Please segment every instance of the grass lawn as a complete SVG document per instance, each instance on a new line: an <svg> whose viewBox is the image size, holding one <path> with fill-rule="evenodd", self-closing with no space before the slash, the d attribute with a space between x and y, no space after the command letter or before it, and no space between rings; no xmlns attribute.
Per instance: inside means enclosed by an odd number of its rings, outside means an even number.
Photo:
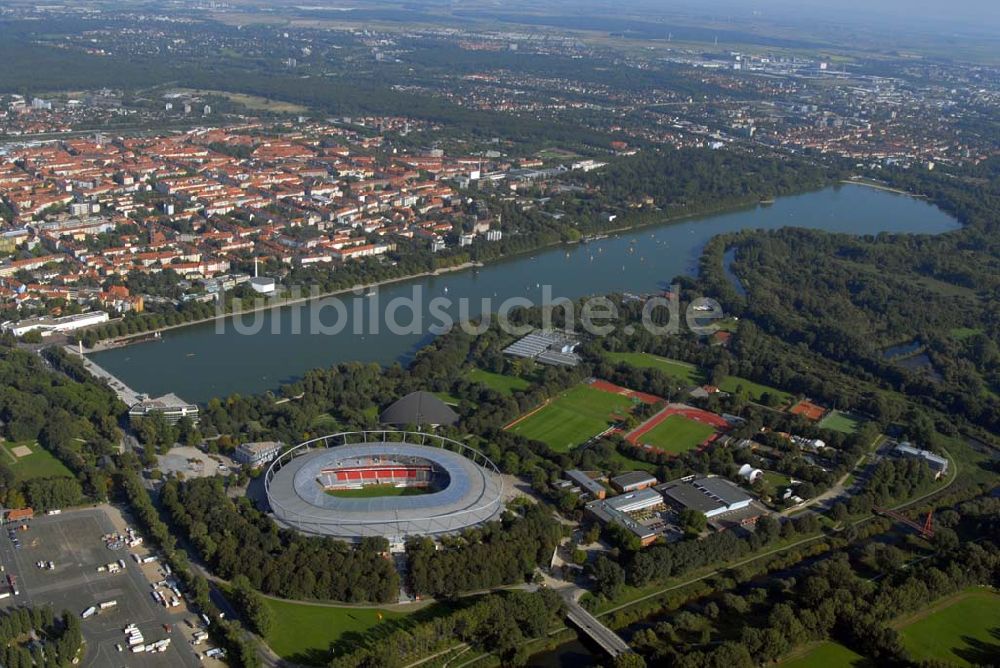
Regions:
<svg viewBox="0 0 1000 668"><path fill-rule="evenodd" d="M703 385L707 380L703 371L694 365L641 352L609 352L604 355L614 363L624 363L637 368L645 368L658 370L686 385Z"/></svg>
<svg viewBox="0 0 1000 668"><path fill-rule="evenodd" d="M611 464L621 471L644 470L654 475L657 470L657 465L652 463L633 458L616 451L609 458Z"/></svg>
<svg viewBox="0 0 1000 668"><path fill-rule="evenodd" d="M298 104L277 100L273 100L260 96L216 90L200 90L182 89L196 94L211 95L223 97L250 110L267 111L278 113L303 113L308 111L307 107Z"/></svg>
<svg viewBox="0 0 1000 668"><path fill-rule="evenodd" d="M510 428L511 432L545 443L555 450L565 452L583 443L603 431L614 422L613 415L623 416L632 408L633 402L627 397L595 389L585 385L578 385L567 391L536 412Z"/></svg>
<svg viewBox="0 0 1000 668"><path fill-rule="evenodd" d="M855 433L865 421L861 418L852 414L843 412L836 410L831 410L818 424L819 427L849 434Z"/></svg>
<svg viewBox="0 0 1000 668"><path fill-rule="evenodd" d="M764 484L768 491L772 499L779 499L784 490L788 488L790 481L790 477L778 472L765 470L763 476Z"/></svg>
<svg viewBox="0 0 1000 668"><path fill-rule="evenodd" d="M934 660L965 666L993 663L1000 654L1000 642L995 635L1000 627L1000 595L981 588L970 588L951 597L946 598L913 615L898 621L903 644L917 661Z"/></svg>
<svg viewBox="0 0 1000 668"><path fill-rule="evenodd" d="M481 383L498 392L505 394L511 394L516 391L522 391L527 390L530 386L530 382L522 378L516 376L512 376L486 371L478 368L474 368L467 372L466 377L473 382Z"/></svg>
<svg viewBox="0 0 1000 668"><path fill-rule="evenodd" d="M447 392L435 392L434 395L441 399L444 403L452 406L456 406L460 403L460 399L451 394Z"/></svg>
<svg viewBox="0 0 1000 668"><path fill-rule="evenodd" d="M949 335L953 338L960 341L981 333L983 331L978 328L973 328L962 327L949 330Z"/></svg>
<svg viewBox="0 0 1000 668"><path fill-rule="evenodd" d="M739 324L738 319L730 317L732 318L726 318L719 320L714 323L717 328L721 331L727 331L725 332L735 333L738 329Z"/></svg>
<svg viewBox="0 0 1000 668"><path fill-rule="evenodd" d="M788 668L811 668L819 666L826 668L844 668L873 665L869 660L838 643L831 641L824 641L812 647L805 652L797 655L793 654L792 658L780 661L779 665Z"/></svg>
<svg viewBox="0 0 1000 668"><path fill-rule="evenodd" d="M25 441L23 442L3 442L2 446L4 463L14 472L16 483L36 478L53 477L73 477L72 472L50 453L33 441ZM32 450L30 454L18 458L14 453L15 449L26 447Z"/></svg>
<svg viewBox="0 0 1000 668"><path fill-rule="evenodd" d="M763 394L767 393L779 399L779 403L783 404L787 404L791 401L792 397L789 393L736 376L729 376L720 383L719 388L724 391L730 393L735 393L738 387L742 386L747 393L748 397L753 401L760 401Z"/></svg>
<svg viewBox="0 0 1000 668"><path fill-rule="evenodd" d="M681 453L697 447L711 436L716 431L711 426L690 419L681 415L671 415L638 439L641 443L649 445L670 453Z"/></svg>
<svg viewBox="0 0 1000 668"><path fill-rule="evenodd" d="M370 485L355 489L329 490L324 491L328 495L340 498L368 498L385 497L416 496L426 494L432 492L432 488L407 487L398 487L391 485Z"/></svg>
<svg viewBox="0 0 1000 668"><path fill-rule="evenodd" d="M269 646L283 659L309 665L326 665L331 657L330 646L342 640L354 646L358 634L389 633L403 623L412 620L429 618L446 610L444 606L436 605L404 612L367 608L345 607L275 600L266 598L264 603L272 610L273 623L272 628L266 639Z"/></svg>

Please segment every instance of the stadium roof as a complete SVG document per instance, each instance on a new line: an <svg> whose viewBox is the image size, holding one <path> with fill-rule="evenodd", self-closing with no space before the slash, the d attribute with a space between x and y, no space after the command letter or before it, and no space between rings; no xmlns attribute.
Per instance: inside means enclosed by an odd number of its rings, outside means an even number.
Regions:
<svg viewBox="0 0 1000 668"><path fill-rule="evenodd" d="M459 415L434 394L424 391L418 391L407 395L396 401L383 411L380 417L380 423L394 425L453 425L458 419Z"/></svg>
<svg viewBox="0 0 1000 668"><path fill-rule="evenodd" d="M449 448L412 443L378 440L325 447L321 438L298 445L273 462L266 474L265 487L271 508L280 523L310 533L357 539L368 536L383 536L392 541L400 541L411 535L431 535L449 533L493 519L502 511L502 482L492 463L471 449L464 451L480 456L480 462ZM423 458L448 474L448 483L442 490L417 496L389 496L366 498L346 498L328 495L317 480L323 469L356 459L377 458L385 460L394 456ZM368 432L371 438L401 432ZM422 436L407 431L408 438ZM462 447L461 443L451 442L454 447Z"/></svg>

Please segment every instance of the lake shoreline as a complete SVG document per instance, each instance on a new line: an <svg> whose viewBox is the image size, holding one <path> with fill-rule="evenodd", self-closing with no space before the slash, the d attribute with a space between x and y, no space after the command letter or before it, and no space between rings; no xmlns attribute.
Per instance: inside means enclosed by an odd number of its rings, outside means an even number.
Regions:
<svg viewBox="0 0 1000 668"><path fill-rule="evenodd" d="M643 217L644 229L632 225L609 236L591 237L589 244L566 240L495 259L469 272L458 264L434 277L392 279L371 298L351 296L364 291L337 290L347 295L284 308L280 299L248 318L245 314L227 322L215 317L216 324L175 330L149 346L123 346L92 352L92 360L151 396L172 392L198 402L229 394L265 392L300 378L308 370L350 361L383 365L406 362L438 333L438 325L476 319L483 313L496 314L498 306L531 303L556 297L576 300L595 295L622 294L658 294L672 278L697 275L700 252L713 236L745 230L775 230L791 226L847 234L938 234L961 228L960 223L941 209L926 206L926 201L837 183L818 191L783 197L771 206L750 203L719 215L684 216L667 221L663 215ZM258 305L247 297L246 309ZM150 332L130 340L149 339ZM307 302L313 295L295 295ZM212 310L203 315L222 316Z"/></svg>
<svg viewBox="0 0 1000 668"><path fill-rule="evenodd" d="M431 271L391 278L371 283L295 298L289 298L251 308L220 313L204 318L148 330L97 342L94 347L85 349L85 354L120 348L130 345L148 342L157 334L164 332L257 312L293 306L315 300L352 293L362 293L355 296L363 296L363 292L384 286L416 279L433 277L487 266L483 263L470 261L455 266L436 269Z"/></svg>
<svg viewBox="0 0 1000 668"><path fill-rule="evenodd" d="M85 355L153 341L161 333L253 313L306 303L311 301L358 292L362 292L388 285L480 268L497 264L561 246L570 246L588 243L586 236L579 239L568 241L555 241L522 251L506 254L485 262L472 261L424 272L386 279L379 281L276 302L245 309L220 313L207 317L118 337L99 341L93 347L84 349ZM699 212L666 217L658 220L621 226L600 232L602 238L620 236L629 232L656 226L680 223L701 217L708 217L755 208L764 204L759 200L755 199L739 204L714 207ZM834 181L815 188L780 197L793 197L819 191L842 184L857 183L852 181Z"/></svg>
<svg viewBox="0 0 1000 668"><path fill-rule="evenodd" d="M865 179L843 179L838 182L842 184L856 185L905 196L927 201L927 197L924 195L913 193L897 188L878 183L878 182Z"/></svg>

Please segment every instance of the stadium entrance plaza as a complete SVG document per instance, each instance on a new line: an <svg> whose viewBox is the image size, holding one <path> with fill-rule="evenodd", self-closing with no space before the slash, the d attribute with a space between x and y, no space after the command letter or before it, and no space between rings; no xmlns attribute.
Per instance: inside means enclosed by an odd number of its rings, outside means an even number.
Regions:
<svg viewBox="0 0 1000 668"><path fill-rule="evenodd" d="M118 665L163 667L196 666L222 667L224 663L211 659L200 660L196 653L212 646L210 639L193 648L190 643L194 632L205 625L185 602L168 609L152 599L153 583L165 579L159 561L140 564L130 554L145 558L152 553L143 544L114 550L108 548L104 535L125 532L126 526L134 526L115 506L105 505L63 511L56 515L39 516L29 522L27 530L17 532L23 548L17 549L6 535L0 536L0 559L6 574L17 578L19 594L0 600L0 610L20 606L51 605L57 618L65 610L79 618L85 609L114 600L116 605L80 621L85 643L80 665L86 668L101 668ZM170 637L171 643L163 653L131 653L123 628L135 623L148 644ZM125 567L115 574L98 568L123 559ZM52 570L37 567L38 561L53 562ZM5 581L1 588L10 591Z"/></svg>

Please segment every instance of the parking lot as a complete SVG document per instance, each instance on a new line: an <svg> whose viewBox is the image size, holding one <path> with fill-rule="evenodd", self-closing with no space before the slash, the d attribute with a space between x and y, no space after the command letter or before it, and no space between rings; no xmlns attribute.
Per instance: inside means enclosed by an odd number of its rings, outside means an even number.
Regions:
<svg viewBox="0 0 1000 668"><path fill-rule="evenodd" d="M129 552L149 553L141 548L109 549L102 537L123 528L113 509L91 508L63 512L59 515L38 517L28 522L30 529L15 532L22 546L17 549L5 530L0 536L0 560L7 574L17 577L19 595L0 600L0 608L22 605L51 604L57 616L64 609L78 616L91 607L112 601L116 604L80 621L87 644L81 666L99 668L111 666L202 666L189 644L181 621L192 616L185 604L169 609L156 603L151 595L150 577L142 569L156 569L155 564L138 565ZM123 629L130 624L136 625L148 644L170 637L171 643L163 653L131 653ZM121 560L126 564L116 574L106 570L107 565ZM45 562L45 567L39 568L36 562ZM4 582L3 591L10 590Z"/></svg>

